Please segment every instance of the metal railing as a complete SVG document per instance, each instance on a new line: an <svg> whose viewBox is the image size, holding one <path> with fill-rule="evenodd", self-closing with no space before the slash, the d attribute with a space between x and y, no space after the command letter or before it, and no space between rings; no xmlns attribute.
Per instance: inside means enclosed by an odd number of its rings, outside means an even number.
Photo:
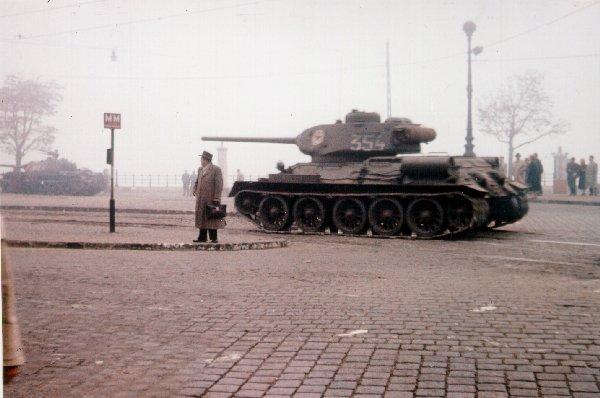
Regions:
<svg viewBox="0 0 600 398"><path fill-rule="evenodd" d="M119 187L123 187L166 188L172 187L183 188L182 174L147 174L143 173L139 174L120 173L117 169L115 172L115 186ZM227 187L231 187L232 185L237 179L237 175L227 175L223 184ZM247 175L243 177L245 181L254 181L267 176L263 175ZM194 182L190 183L193 185Z"/></svg>

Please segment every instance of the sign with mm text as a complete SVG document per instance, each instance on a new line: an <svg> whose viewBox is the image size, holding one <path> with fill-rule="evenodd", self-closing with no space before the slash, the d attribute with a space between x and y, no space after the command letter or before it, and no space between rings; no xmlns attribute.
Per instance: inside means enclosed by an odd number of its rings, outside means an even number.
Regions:
<svg viewBox="0 0 600 398"><path fill-rule="evenodd" d="M121 114L113 113L104 113L104 128L111 129L120 129L121 127Z"/></svg>

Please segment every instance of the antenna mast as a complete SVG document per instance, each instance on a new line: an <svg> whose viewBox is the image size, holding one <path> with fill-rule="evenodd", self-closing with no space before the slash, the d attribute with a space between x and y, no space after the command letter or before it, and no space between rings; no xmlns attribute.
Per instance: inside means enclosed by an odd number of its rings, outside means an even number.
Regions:
<svg viewBox="0 0 600 398"><path fill-rule="evenodd" d="M387 116L388 118L392 116L391 103L391 88L390 67L390 58L389 45L389 41L386 41L386 59L387 81Z"/></svg>

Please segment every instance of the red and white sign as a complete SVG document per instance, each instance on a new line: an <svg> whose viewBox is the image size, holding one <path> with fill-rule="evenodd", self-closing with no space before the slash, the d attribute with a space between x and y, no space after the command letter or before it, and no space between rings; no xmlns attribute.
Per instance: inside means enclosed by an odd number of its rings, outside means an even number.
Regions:
<svg viewBox="0 0 600 398"><path fill-rule="evenodd" d="M111 129L120 129L121 127L121 114L111 113L104 113L104 128Z"/></svg>

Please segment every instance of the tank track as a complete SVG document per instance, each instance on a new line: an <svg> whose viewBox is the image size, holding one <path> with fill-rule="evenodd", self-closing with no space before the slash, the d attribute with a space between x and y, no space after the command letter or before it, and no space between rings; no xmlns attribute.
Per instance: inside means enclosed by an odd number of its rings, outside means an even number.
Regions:
<svg viewBox="0 0 600 398"><path fill-rule="evenodd" d="M468 196L461 192L441 193L415 193L373 194L357 193L350 196L339 194L306 194L280 193L256 190L244 190L237 193L235 197L235 205L238 212L258 227L261 232L272 234L327 235L335 235L368 238L397 239L436 239L456 237L475 230L487 227L489 223L490 207L486 199ZM339 230L334 224L332 213L336 210L330 206L344 199L348 198L364 202L366 210L379 199L393 199L401 204L403 214L401 228L396 234L375 233L367 216L366 225L359 233L350 233ZM440 232L424 235L415 233L407 224L407 206L421 199L434 200L443 205L443 221L444 225ZM298 201L307 198L319 198L326 206L323 226L316 230L307 230L297 225L291 210ZM288 203L289 220L278 230L269 227L261 217L260 207L265 198L279 197ZM467 204L470 215L457 225L450 222L448 218L450 203L456 203ZM244 198L251 198L251 205L252 211L248 211L248 203L243 203Z"/></svg>

